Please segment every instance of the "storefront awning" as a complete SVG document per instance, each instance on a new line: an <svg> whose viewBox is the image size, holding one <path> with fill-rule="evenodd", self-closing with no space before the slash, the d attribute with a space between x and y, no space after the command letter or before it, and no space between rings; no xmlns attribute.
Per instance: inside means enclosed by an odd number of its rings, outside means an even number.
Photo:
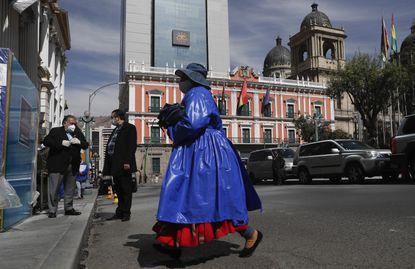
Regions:
<svg viewBox="0 0 415 269"><path fill-rule="evenodd" d="M9 0L9 3L12 4L14 9L21 14L21 13L36 2L39 0Z"/></svg>

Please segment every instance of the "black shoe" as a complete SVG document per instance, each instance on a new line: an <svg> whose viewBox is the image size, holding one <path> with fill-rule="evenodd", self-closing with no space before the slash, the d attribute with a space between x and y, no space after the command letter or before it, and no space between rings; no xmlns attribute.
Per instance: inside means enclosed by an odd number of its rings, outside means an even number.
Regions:
<svg viewBox="0 0 415 269"><path fill-rule="evenodd" d="M172 258L176 260L180 259L181 255L181 249L177 248L172 248L164 247L163 245L159 244L153 244L153 248L154 248L159 252L163 254L167 254L168 255Z"/></svg>
<svg viewBox="0 0 415 269"><path fill-rule="evenodd" d="M76 209L70 209L72 210L67 210L65 211L65 215L81 215L81 212L74 210Z"/></svg>
<svg viewBox="0 0 415 269"><path fill-rule="evenodd" d="M107 221L111 221L120 219L124 218L122 216L115 214L111 217L106 219Z"/></svg>
<svg viewBox="0 0 415 269"><path fill-rule="evenodd" d="M56 213L49 212L48 214L48 218L56 218Z"/></svg>
<svg viewBox="0 0 415 269"><path fill-rule="evenodd" d="M130 216L123 216L121 219L122 222L125 222L130 220Z"/></svg>
<svg viewBox="0 0 415 269"><path fill-rule="evenodd" d="M257 248L263 237L263 235L260 231L256 231L258 232L258 234L257 238L253 246L249 248L244 248L241 252L239 256L239 257L243 258L250 257L254 252L256 248Z"/></svg>

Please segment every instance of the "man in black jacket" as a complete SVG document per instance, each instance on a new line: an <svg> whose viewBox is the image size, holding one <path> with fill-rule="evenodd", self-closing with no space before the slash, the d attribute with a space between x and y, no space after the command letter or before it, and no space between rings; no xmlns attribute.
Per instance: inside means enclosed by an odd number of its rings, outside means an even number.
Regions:
<svg viewBox="0 0 415 269"><path fill-rule="evenodd" d="M47 163L47 167L49 175L48 190L48 195L49 217L55 219L59 200L58 195L59 189L62 183L64 184L64 205L65 215L78 215L82 214L73 208L73 199L76 183L75 176L78 172L81 159L80 153L81 149L88 149L88 144L80 129L76 126L77 120L74 116L68 115L64 117L61 127L52 128L48 135L44 139L43 144L50 148Z"/></svg>
<svg viewBox="0 0 415 269"><path fill-rule="evenodd" d="M136 127L126 121L126 115L124 111L117 109L111 113L112 124L117 127L113 131L108 141L105 154L105 158L103 171L103 175L112 175L114 182L114 188L118 198L118 206L115 215L108 220L120 219L123 221L130 221L132 197L132 174L137 171L135 155L137 144L137 136Z"/></svg>

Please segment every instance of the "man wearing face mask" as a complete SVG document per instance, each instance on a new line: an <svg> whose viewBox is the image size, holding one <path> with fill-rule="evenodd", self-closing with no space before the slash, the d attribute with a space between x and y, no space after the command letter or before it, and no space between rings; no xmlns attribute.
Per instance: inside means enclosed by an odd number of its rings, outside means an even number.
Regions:
<svg viewBox="0 0 415 269"><path fill-rule="evenodd" d="M64 117L61 127L52 128L48 135L44 139L43 144L50 148L47 163L47 167L49 175L48 190L48 194L49 218L55 218L56 216L58 205L58 194L62 181L64 185L64 205L65 215L80 215L81 213L73 208L73 200L76 184L75 175L78 173L81 160L80 153L81 149L87 149L88 145L82 132L76 125L77 121L76 116L68 115Z"/></svg>
<svg viewBox="0 0 415 269"><path fill-rule="evenodd" d="M117 109L111 112L112 125L116 127L113 131L108 141L105 154L105 158L103 171L103 175L109 175L113 177L114 183L114 188L118 198L118 206L114 216L107 220L112 220L121 219L121 221L129 221L130 219L131 212L130 212L132 200L132 186L133 188L132 174L137 171L135 155L137 144L137 136L136 127L126 121L126 113L119 109Z"/></svg>

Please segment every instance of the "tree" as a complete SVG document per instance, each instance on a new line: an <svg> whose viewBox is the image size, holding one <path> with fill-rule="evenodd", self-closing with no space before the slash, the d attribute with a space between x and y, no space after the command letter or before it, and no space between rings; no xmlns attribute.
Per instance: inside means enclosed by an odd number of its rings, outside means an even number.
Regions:
<svg viewBox="0 0 415 269"><path fill-rule="evenodd" d="M321 139L348 139L352 138L351 135L344 131L340 129L337 129L333 131L330 129L326 129L323 134L325 136Z"/></svg>
<svg viewBox="0 0 415 269"><path fill-rule="evenodd" d="M304 115L301 115L301 116L294 120L295 127L297 131L297 133L301 138L304 142L312 142L314 139L315 128L314 124L307 119Z"/></svg>
<svg viewBox="0 0 415 269"><path fill-rule="evenodd" d="M347 94L355 108L360 113L364 126L366 127L369 138L369 143L373 145L377 139L376 127L379 113L389 107L391 103L391 97L392 89L396 89L399 85L399 80L397 75L399 72L397 65L390 63L384 65L378 57L372 57L367 54L357 53L345 66L343 70L338 70L336 74L331 77L328 86L328 94L332 96L340 96L343 94Z"/></svg>
<svg viewBox="0 0 415 269"><path fill-rule="evenodd" d="M315 128L315 119L310 116L306 116L302 115L293 121L295 125L297 132L298 136L300 136L303 141L308 142L312 142L316 140L315 133L316 129ZM329 126L329 122L322 120L319 125L318 128L318 134L319 140L330 139L336 139L334 138L333 137L332 132Z"/></svg>

